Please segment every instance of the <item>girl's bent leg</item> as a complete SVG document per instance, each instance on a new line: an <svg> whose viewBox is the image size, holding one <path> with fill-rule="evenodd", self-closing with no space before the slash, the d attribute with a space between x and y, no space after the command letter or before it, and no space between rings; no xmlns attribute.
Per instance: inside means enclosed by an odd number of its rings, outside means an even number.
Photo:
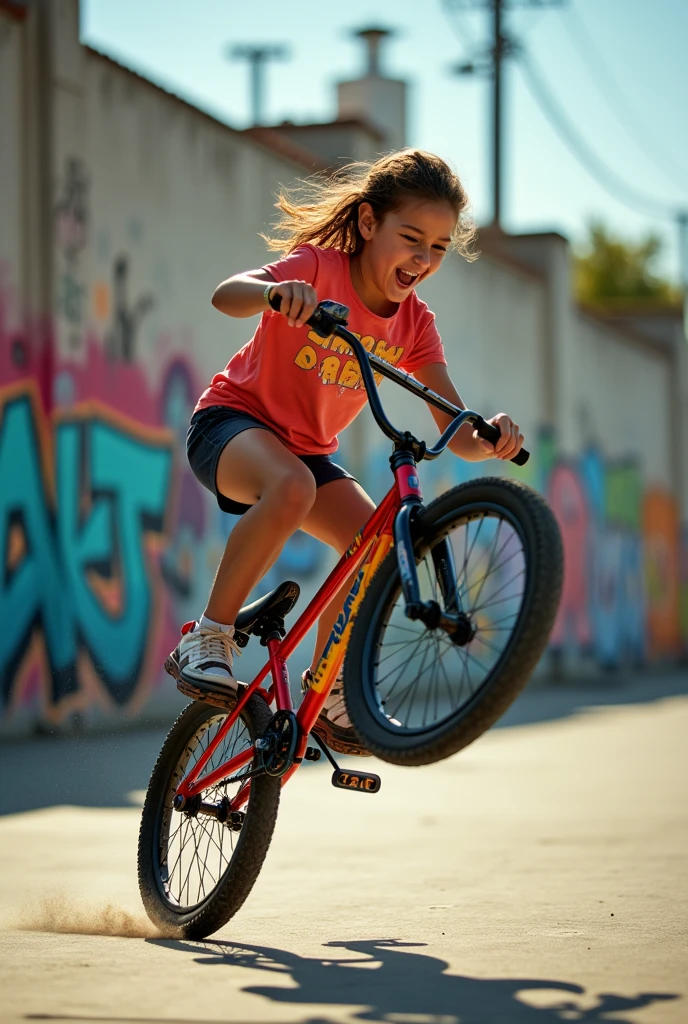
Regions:
<svg viewBox="0 0 688 1024"><path fill-rule="evenodd" d="M232 439L223 449L217 466L216 483L218 491L232 500L253 505L242 517L231 532L212 587L205 614L217 622L231 624L253 588L275 561L287 540L302 524L316 501L316 485L311 471L269 431L257 428L244 431Z"/></svg>
<svg viewBox="0 0 688 1024"><path fill-rule="evenodd" d="M333 547L340 556L346 551L356 534L371 516L376 507L373 501L356 481L344 478L326 483L318 489L314 504L300 526L304 531ZM358 570L355 570L334 597L319 619L316 642L311 670L315 669Z"/></svg>
<svg viewBox="0 0 688 1024"><path fill-rule="evenodd" d="M356 533L369 518L376 506L355 481L348 479L334 480L319 488L315 504L301 527L332 546L341 556L348 547ZM330 747L338 752L353 755L366 756L370 754L361 744L351 726L341 685L337 682L332 688L312 731ZM316 666L354 578L353 572L320 617L312 669Z"/></svg>

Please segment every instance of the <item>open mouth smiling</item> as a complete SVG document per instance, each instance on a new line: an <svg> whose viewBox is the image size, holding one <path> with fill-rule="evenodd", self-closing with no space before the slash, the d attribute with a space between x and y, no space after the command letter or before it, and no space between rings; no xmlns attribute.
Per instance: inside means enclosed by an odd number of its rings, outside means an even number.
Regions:
<svg viewBox="0 0 688 1024"><path fill-rule="evenodd" d="M397 282L402 288L409 288L415 284L420 277L419 273L406 270L402 268L397 268L395 274Z"/></svg>

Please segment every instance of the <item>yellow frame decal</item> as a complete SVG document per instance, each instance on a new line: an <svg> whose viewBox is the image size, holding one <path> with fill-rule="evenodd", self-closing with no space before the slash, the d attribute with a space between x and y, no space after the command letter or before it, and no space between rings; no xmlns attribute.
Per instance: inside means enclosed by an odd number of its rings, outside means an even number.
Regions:
<svg viewBox="0 0 688 1024"><path fill-rule="evenodd" d="M314 675L310 688L316 692L321 693L329 689L336 679L344 660L351 630L360 605L372 578L383 560L393 545L392 535L385 534L377 540L362 565L336 621Z"/></svg>

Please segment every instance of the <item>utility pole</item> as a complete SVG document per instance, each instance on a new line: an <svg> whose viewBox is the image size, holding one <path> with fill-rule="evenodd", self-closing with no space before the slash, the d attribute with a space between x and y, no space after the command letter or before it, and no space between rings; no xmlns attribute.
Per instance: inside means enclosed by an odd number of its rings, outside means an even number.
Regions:
<svg viewBox="0 0 688 1024"><path fill-rule="evenodd" d="M501 222L502 176L503 165L502 160L502 142L503 80L502 67L507 41L502 34L502 22L503 0L493 0L493 109L493 166L492 170L493 190L493 224L499 226Z"/></svg>
<svg viewBox="0 0 688 1024"><path fill-rule="evenodd" d="M263 123L264 70L268 60L286 59L289 55L287 47L276 45L262 45L240 44L226 48L225 52L228 59L243 59L248 61L250 72L251 112L252 126L257 126Z"/></svg>
<svg viewBox="0 0 688 1024"><path fill-rule="evenodd" d="M680 270L680 281L683 305L683 328L685 341L688 341L688 211L682 210L677 213L677 218Z"/></svg>
<svg viewBox="0 0 688 1024"><path fill-rule="evenodd" d="M492 227L500 227L502 218L503 150L503 109L504 87L503 64L506 59L518 52L519 42L505 32L505 11L517 9L542 9L559 6L565 0L445 0L447 8L452 11L486 10L491 14L491 42L489 46L471 55L470 59L453 68L456 74L481 74L492 78Z"/></svg>

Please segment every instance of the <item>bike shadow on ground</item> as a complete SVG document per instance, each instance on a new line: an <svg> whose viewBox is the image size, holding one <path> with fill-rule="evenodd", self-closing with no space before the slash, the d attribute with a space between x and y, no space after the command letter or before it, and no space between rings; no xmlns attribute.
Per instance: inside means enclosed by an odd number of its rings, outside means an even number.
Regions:
<svg viewBox="0 0 688 1024"><path fill-rule="evenodd" d="M331 1012L345 1013L348 1019L383 1024L522 1024L552 1024L563 1021L608 1022L612 1013L615 1024L636 1024L637 1017L621 1016L660 1002L679 998L678 994L654 992L625 995L608 992L593 994L579 984L557 980L507 977L480 978L448 973L449 964L440 958L417 951L426 944L389 939L330 941L322 947L333 952L319 957L308 957L276 948L225 941L188 941L149 939L150 943L196 955L195 962L210 967L247 968L275 976L277 983L245 986L241 990L276 1003L333 1007ZM334 1024L333 1018L303 1017L301 1024ZM338 949L355 954L354 958L338 955Z"/></svg>

